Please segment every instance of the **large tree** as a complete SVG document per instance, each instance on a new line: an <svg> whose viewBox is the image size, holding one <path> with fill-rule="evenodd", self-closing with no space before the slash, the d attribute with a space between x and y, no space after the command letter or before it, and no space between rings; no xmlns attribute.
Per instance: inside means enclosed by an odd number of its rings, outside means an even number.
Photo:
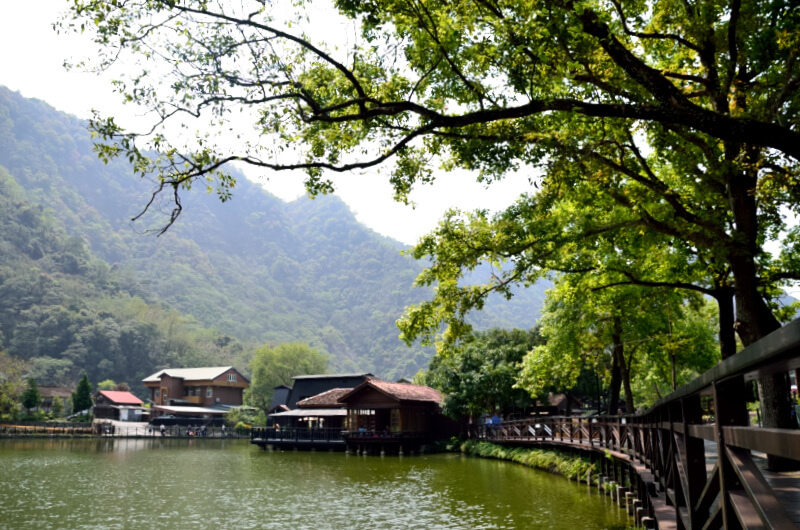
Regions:
<svg viewBox="0 0 800 530"><path fill-rule="evenodd" d="M30 414L31 409L36 409L42 404L42 397L35 379L30 377L28 380L28 385L26 389L23 393L21 399L22 404L28 411Z"/></svg>
<svg viewBox="0 0 800 530"><path fill-rule="evenodd" d="M800 108L800 6L781 0L613 2L608 4L570 0L501 1L337 0L335 6L361 26L361 38L351 46L320 43L288 23L269 3L154 0L74 1L63 24L90 31L104 52L100 57L103 68L132 53L143 59L117 87L125 98L152 110L153 128L140 135L122 130L113 119L97 117L91 124L102 139L115 141L98 147L102 157L127 156L140 173L160 176L153 200L164 191L176 205L167 225L180 213L180 190L198 182L214 182L223 200L229 196L233 182L220 168L233 160L272 170L305 169L310 192L326 192L332 188L323 171L365 169L395 159L391 180L401 200L416 183L430 180L437 156L448 167L477 168L488 183L509 171L542 166L547 173L539 185L568 195L575 179L595 180L597 190L629 210L638 226L698 252L700 259L729 267L736 310L736 331L747 346L780 326L765 294L779 282L799 278L797 252L800 229L789 230L779 259L768 260L762 245L787 230L783 211L800 209L798 112ZM788 425L784 384L779 379L761 381L767 425ZM171 123L195 115L215 125L189 144L176 143L166 133ZM245 109L261 139L230 142L230 128L242 126L231 117ZM150 158L143 148L156 147L162 155ZM314 6L311 2L298 2L301 11ZM214 131L229 140L215 142ZM571 178L549 178L554 172Z"/></svg>
<svg viewBox="0 0 800 530"><path fill-rule="evenodd" d="M268 414L275 387L282 385L292 385L294 376L319 374L326 373L328 366L328 356L304 343L294 342L280 344L276 346L265 346L258 349L248 365L251 371L251 383L246 392L245 397L248 403Z"/></svg>
<svg viewBox="0 0 800 530"><path fill-rule="evenodd" d="M92 395L92 387L87 374L84 373L77 386L76 391L72 393L72 399L73 411L77 413L89 410L93 405Z"/></svg>
<svg viewBox="0 0 800 530"><path fill-rule="evenodd" d="M609 390L605 408L611 414L616 414L622 395L628 413L650 404L679 385L683 385L719 361L719 349L714 340L714 312L702 297L696 295L685 297L678 291L627 285L606 288L607 280L595 275L564 275L548 294L540 324L545 342L532 350L522 361L518 385L537 396L554 387L560 391L572 389L586 371L596 374Z"/></svg>
<svg viewBox="0 0 800 530"><path fill-rule="evenodd" d="M454 418L472 416L476 419L480 413L500 410L507 414L522 413L534 404L528 392L515 387L517 379L518 365L529 351L543 342L538 330L510 330L493 329L476 333L463 343L449 351L438 351L420 382L438 389L445 393L444 412Z"/></svg>

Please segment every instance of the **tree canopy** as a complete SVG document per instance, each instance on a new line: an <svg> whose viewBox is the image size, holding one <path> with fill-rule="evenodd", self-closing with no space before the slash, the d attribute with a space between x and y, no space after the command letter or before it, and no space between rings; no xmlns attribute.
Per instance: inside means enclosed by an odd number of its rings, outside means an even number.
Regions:
<svg viewBox="0 0 800 530"><path fill-rule="evenodd" d="M282 385L292 385L294 376L320 374L326 373L328 366L328 357L317 350L304 343L295 342L280 344L276 346L265 346L257 350L249 365L251 373L251 380L250 385L246 391L245 398L248 403L267 414L271 403L275 387Z"/></svg>
<svg viewBox="0 0 800 530"><path fill-rule="evenodd" d="M37 408L42 404L42 397L35 379L29 377L26 390L22 393L21 401L24 407L29 410Z"/></svg>
<svg viewBox="0 0 800 530"><path fill-rule="evenodd" d="M473 416L476 422L479 414L501 410L508 414L516 412L522 413L533 404L529 392L515 387L517 381L518 365L530 350L543 342L538 331L492 329L484 332L478 332L452 351L439 351L431 362L429 369L423 373L419 382L434 387L445 393L444 412L454 418Z"/></svg>
<svg viewBox="0 0 800 530"><path fill-rule="evenodd" d="M353 45L318 42L293 26L269 3L75 1L62 25L89 29L102 50L101 67L131 55L158 60L158 68L144 67L116 85L124 97L151 110L155 126L142 135L122 130L112 118L96 117L92 126L101 139L114 142L97 146L102 157L126 156L141 174L155 172L161 177L154 196L166 191L175 205L169 224L181 213L179 192L197 182L215 183L222 200L229 198L233 181L221 171L224 163L235 160L273 170L305 169L310 193L327 192L332 186L324 171L360 170L392 160L391 181L401 201L414 185L434 179L434 167L476 169L487 184L511 172L524 172L539 191L488 222L484 211L461 232L446 224L417 247L417 256L428 256L432 264L420 281L439 284L434 301L401 323L407 340L449 321L453 336L464 334L463 313L481 307L487 292L530 281L549 268L581 272L608 268L629 283L705 290L720 302L721 334L733 327L747 346L781 325L771 301L782 282L800 279L797 263L800 228L787 225L786 213L800 213L800 61L800 5L780 0L609 2L565 0L505 1L334 1L335 7L362 30ZM761 380L767 426L789 422L785 380ZM169 124L186 116L202 116L215 125L199 140L181 146L167 135ZM240 109L251 115L260 138L226 145L212 136L234 126ZM687 265L674 270L630 268L651 250L671 248ZM459 286L462 272L482 262L506 266L485 286ZM764 242L781 239L779 256L764 252ZM302 1L294 4L302 11L318 4ZM161 150L156 158L145 154L144 146ZM650 239L638 251L633 242Z"/></svg>
<svg viewBox="0 0 800 530"><path fill-rule="evenodd" d="M161 179L157 192L170 193L176 205L170 223L180 212L179 191L197 181L213 180L222 199L230 196L233 179L220 172L225 162L236 160L274 170L306 169L308 190L315 193L332 189L323 172L364 169L393 159L392 182L400 199L416 184L434 178L434 165L478 169L488 183L510 171L545 170L539 187L568 196L576 181L586 182L591 192L629 214L623 225L660 234L663 244L676 239L705 262L727 264L737 302L737 329L746 345L778 327L778 322L763 300L763 290L796 276L796 228L784 239L787 252L776 260L764 259L763 242L787 230L781 208L798 209L798 188L800 85L798 6L781 1L756 0L690 5L668 0L651 3L599 3L552 0L529 2L413 2L337 0L334 6L362 30L353 43L319 42L297 25L318 2L297 2L298 20L293 21L288 7L258 2L212 4L204 1L75 2L59 27L88 30L101 49L100 66L107 67L119 60L157 60L153 68L134 69L116 85L124 98L150 109L155 126L142 135L122 130L112 118L95 118L92 128L111 144L97 144L102 157L127 156L141 174L156 172ZM205 118L207 136L180 146L165 133L171 123L192 116ZM215 141L213 134L242 133L236 114L245 109L261 137L234 144ZM159 148L159 156L145 154L144 146Z"/></svg>

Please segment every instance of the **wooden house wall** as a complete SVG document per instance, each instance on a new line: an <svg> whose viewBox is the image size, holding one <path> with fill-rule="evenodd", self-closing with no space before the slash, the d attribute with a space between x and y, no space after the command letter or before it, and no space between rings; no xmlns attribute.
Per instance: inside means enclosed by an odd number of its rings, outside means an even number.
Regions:
<svg viewBox="0 0 800 530"><path fill-rule="evenodd" d="M219 404L234 405L241 405L243 402L243 387L223 386L216 386L212 388L212 398L204 398L204 404L207 406L211 406L217 403L217 398L219 398Z"/></svg>
<svg viewBox="0 0 800 530"><path fill-rule="evenodd" d="M388 396L374 389L368 387L361 390L351 398L347 400L347 404L348 408L396 408L400 406L399 402L395 399Z"/></svg>

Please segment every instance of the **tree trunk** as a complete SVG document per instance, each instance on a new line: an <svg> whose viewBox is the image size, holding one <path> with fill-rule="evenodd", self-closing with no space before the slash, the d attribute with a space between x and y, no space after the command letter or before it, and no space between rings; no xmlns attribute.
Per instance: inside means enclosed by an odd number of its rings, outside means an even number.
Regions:
<svg viewBox="0 0 800 530"><path fill-rule="evenodd" d="M757 182L756 176L743 171L734 171L729 181L729 196L736 227L733 236L735 243L729 251L728 259L735 281L734 293L736 305L736 331L745 346L751 345L772 332L780 328L780 324L767 305L758 289L758 276L755 257L759 248L757 243L758 229L757 205L754 192ZM759 397L761 404L764 427L792 429L797 427L791 416L790 390L785 375L778 375L758 378ZM768 454L768 468L777 471L797 468L800 463L773 456Z"/></svg>
<svg viewBox="0 0 800 530"><path fill-rule="evenodd" d="M607 414L612 415L618 413L621 384L621 373L615 349L612 355L611 378L609 388L609 396Z"/></svg>
<svg viewBox="0 0 800 530"><path fill-rule="evenodd" d="M734 321L735 323L733 296L733 290L726 288L720 288L716 290L714 297L718 304L718 310L719 316L718 320L719 326L718 336L720 344L721 357L723 360L728 358L735 354L737 349L736 345Z"/></svg>
<svg viewBox="0 0 800 530"><path fill-rule="evenodd" d="M633 400L630 378L630 374L629 365L626 360L624 353L624 346L622 342L622 322L619 316L613 317L613 326L612 339L614 354L617 359L617 364L619 365L621 382L625 393L626 413L631 414L635 412L635 406Z"/></svg>

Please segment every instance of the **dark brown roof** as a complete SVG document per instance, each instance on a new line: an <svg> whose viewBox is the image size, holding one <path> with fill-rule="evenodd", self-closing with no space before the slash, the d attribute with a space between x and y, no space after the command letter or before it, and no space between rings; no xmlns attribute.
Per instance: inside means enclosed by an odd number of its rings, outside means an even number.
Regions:
<svg viewBox="0 0 800 530"><path fill-rule="evenodd" d="M419 385L404 383L394 383L376 379L367 379L366 381L354 389L342 398L346 398L357 393L366 386L370 386L387 395L401 401L431 402L441 404L443 400L443 396L440 392L430 387Z"/></svg>
<svg viewBox="0 0 800 530"><path fill-rule="evenodd" d="M73 389L69 387L55 386L39 386L38 388L40 393L43 398L51 398L53 397L70 398L73 392Z"/></svg>
<svg viewBox="0 0 800 530"><path fill-rule="evenodd" d="M345 404L339 401L339 398L350 392L353 388L335 388L299 401L296 404L298 408L341 408L345 406Z"/></svg>

